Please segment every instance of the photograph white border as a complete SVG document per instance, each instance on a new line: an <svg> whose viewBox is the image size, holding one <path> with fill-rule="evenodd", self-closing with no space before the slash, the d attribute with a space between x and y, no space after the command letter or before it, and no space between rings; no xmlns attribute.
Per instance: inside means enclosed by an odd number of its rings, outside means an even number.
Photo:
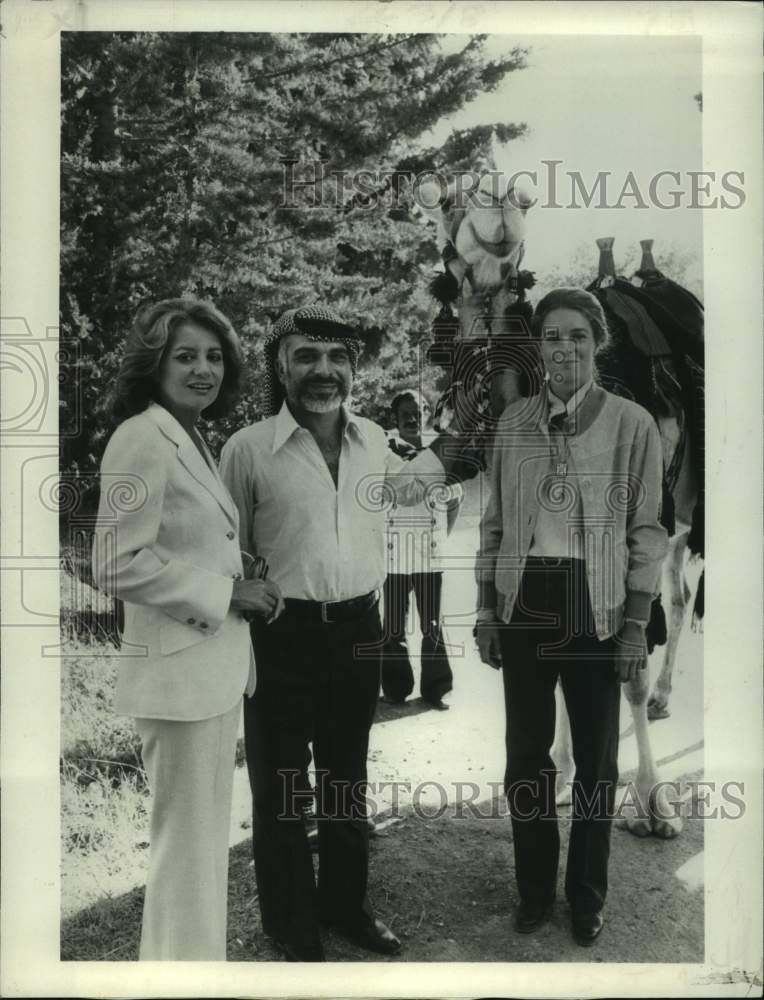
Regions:
<svg viewBox="0 0 764 1000"><path fill-rule="evenodd" d="M305 970L283 963L92 963L59 961L60 862L59 829L59 673L57 660L40 656L42 645L58 643L58 625L2 628L2 891L0 972L3 996L394 997L525 996L761 996L762 950L762 519L762 306L761 5L714 2L658 3L283 2L179 0L6 0L0 4L0 224L2 231L0 302L4 338L28 334L30 341L55 339L58 311L59 155L59 34L61 30L186 30L501 33L524 38L534 34L701 35L703 40L703 169L744 171L746 202L739 210L705 210L704 231L707 385L707 548L704 699L706 781L745 780L746 815L733 822L708 821L705 826L706 947L704 964L519 963L515 964L337 963ZM54 510L43 516L22 507L25 461L34 456L47 476L58 473L56 384L52 381L44 423L33 439L3 435L1 461L3 515L0 592L6 622L15 608L58 609L58 521ZM3 395L6 414L14 403Z"/></svg>

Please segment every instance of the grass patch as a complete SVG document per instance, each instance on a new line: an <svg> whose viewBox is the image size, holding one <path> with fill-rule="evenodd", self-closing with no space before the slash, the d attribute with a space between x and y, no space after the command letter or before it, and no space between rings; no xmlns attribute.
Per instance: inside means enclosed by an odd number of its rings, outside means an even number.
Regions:
<svg viewBox="0 0 764 1000"><path fill-rule="evenodd" d="M82 775L93 780L102 774L141 768L140 741L131 718L115 715L112 706L118 660L108 654L111 647L84 643L77 647L69 645L69 654L62 659L62 673L61 708L62 712L61 751L62 760L77 766ZM72 655L75 648L81 649L80 655Z"/></svg>
<svg viewBox="0 0 764 1000"><path fill-rule="evenodd" d="M98 900L110 901L145 880L148 858L149 791L140 757L140 742L131 719L114 715L112 704L117 664L110 645L70 640L61 661L61 747L60 770L61 794L61 905L63 917L93 905Z"/></svg>
<svg viewBox="0 0 764 1000"><path fill-rule="evenodd" d="M134 961L138 958L144 891L142 886L126 893L117 899L102 900L70 917L61 921L60 961Z"/></svg>
<svg viewBox="0 0 764 1000"><path fill-rule="evenodd" d="M77 766L65 762L62 767L61 883L62 889L61 910L64 917L87 908L99 901L114 900L126 891L145 881L148 867L149 827L149 797L144 777L140 774L126 775L116 787L110 778L101 776L83 783Z"/></svg>

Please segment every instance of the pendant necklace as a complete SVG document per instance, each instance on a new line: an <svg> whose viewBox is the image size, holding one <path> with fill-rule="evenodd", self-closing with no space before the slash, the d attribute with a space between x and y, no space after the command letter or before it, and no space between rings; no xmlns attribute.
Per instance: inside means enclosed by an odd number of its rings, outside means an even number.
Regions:
<svg viewBox="0 0 764 1000"><path fill-rule="evenodd" d="M553 442L555 465L555 474L557 478L563 480L567 477L568 469L568 448L567 435L561 430L556 430L553 438Z"/></svg>

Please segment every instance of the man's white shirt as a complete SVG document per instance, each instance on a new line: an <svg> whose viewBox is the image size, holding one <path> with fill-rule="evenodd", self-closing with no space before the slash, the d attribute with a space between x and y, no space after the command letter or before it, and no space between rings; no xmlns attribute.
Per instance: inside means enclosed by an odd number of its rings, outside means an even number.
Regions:
<svg viewBox="0 0 764 1000"><path fill-rule="evenodd" d="M395 504L399 507L413 506L426 499L427 491L445 483L445 471L439 458L428 448L408 463L390 451L385 431L370 420L357 416L342 406L342 433L337 486L311 432L299 425L284 402L278 414L236 432L223 448L219 470L240 512L240 547L246 552L264 557L269 566L269 578L279 585L285 597L322 601L343 601L380 589L386 574L386 513Z"/></svg>

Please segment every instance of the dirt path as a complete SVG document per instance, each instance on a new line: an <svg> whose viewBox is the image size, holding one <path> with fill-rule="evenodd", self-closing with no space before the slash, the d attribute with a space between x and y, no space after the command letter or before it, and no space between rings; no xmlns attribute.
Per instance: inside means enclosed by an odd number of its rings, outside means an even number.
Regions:
<svg viewBox="0 0 764 1000"><path fill-rule="evenodd" d="M378 913L402 939L404 950L395 959L381 959L327 933L324 940L328 961L457 962L702 962L704 941L702 883L681 881L676 872L702 862L703 823L690 819L681 837L673 841L640 840L621 830L613 830L606 926L594 948L580 948L570 936L569 913L562 891L564 868L560 874L557 903L550 922L533 935L516 935L511 926L516 899L512 869L511 827L508 818L456 818L451 811L433 820L411 815L371 839L370 894ZM143 888L88 909L62 924L62 959L128 961L137 959ZM279 958L262 932L249 844L244 842L231 851L228 961L274 961ZM568 825L561 819L563 866Z"/></svg>
<svg viewBox="0 0 764 1000"><path fill-rule="evenodd" d="M370 895L379 914L403 940L404 951L391 962L530 962L534 961L663 962L702 962L704 941L702 887L688 888L674 873L702 850L702 821L690 820L681 838L673 841L642 841L621 830L614 830L605 931L593 948L581 948L571 937L561 869L557 903L550 923L532 935L517 935L511 927L516 898L512 867L511 832L509 818L455 818L452 814L428 821L412 815L371 840ZM248 846L243 845L232 852L229 957L230 961L273 960L276 956L260 932ZM362 951L333 935L326 935L325 944L329 961L380 961L379 957ZM561 822L563 865L567 839L567 823Z"/></svg>
<svg viewBox="0 0 764 1000"><path fill-rule="evenodd" d="M561 890L551 923L532 936L519 936L511 930L515 896L509 819L455 818L454 807L461 797L485 804L497 795L504 771L504 708L500 675L479 662L470 633L474 616L473 568L477 519L466 515L450 539L444 600L455 680L448 713L429 710L415 697L402 707L380 706L371 736L369 770L374 812L387 816L395 805L403 819L372 839L370 893L380 916L393 926L406 945L398 961L558 961L697 962L703 959L703 821L690 820L678 841L640 840L619 829L613 832L606 928L594 949L581 949L570 937L568 912ZM703 748L702 636L691 631L688 623L680 645L670 719L650 725L651 740L664 780L701 776ZM231 835L232 850L229 908L229 959L236 961L274 960L275 956L261 931L250 851L251 807L245 767L237 768ZM137 888L80 913L62 924L62 959L136 959L143 889ZM624 780L633 774L637 759L628 706L623 700L619 765ZM379 960L333 937L326 940L328 958L335 961ZM427 821L414 814L412 806L441 816ZM567 824L562 822L563 878ZM412 635L412 650L418 649L418 635ZM653 657L652 674L658 669L658 657Z"/></svg>

